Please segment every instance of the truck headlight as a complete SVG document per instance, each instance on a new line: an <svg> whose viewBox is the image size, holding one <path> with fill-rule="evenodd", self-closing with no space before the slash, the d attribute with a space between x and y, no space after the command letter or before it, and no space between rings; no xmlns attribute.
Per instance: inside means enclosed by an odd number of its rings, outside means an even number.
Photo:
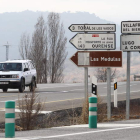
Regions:
<svg viewBox="0 0 140 140"><path fill-rule="evenodd" d="M12 75L12 78L19 78L19 75L15 74L16 75Z"/></svg>

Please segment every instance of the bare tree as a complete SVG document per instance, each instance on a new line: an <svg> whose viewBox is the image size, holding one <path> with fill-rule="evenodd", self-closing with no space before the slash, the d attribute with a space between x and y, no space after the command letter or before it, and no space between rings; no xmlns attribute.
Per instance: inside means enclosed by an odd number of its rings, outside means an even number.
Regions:
<svg viewBox="0 0 140 140"><path fill-rule="evenodd" d="M35 30L32 37L32 42L31 47L30 54L29 58L34 62L37 72L37 83L41 83L43 82L47 83L47 55L48 51L47 46L47 28L45 24L45 22L42 16L40 16L37 21L37 22L35 26Z"/></svg>
<svg viewBox="0 0 140 140"><path fill-rule="evenodd" d="M24 59L24 60L29 58L30 46L30 40L29 33L28 35L25 31L21 36L20 40L19 49L20 54L22 59Z"/></svg>
<svg viewBox="0 0 140 140"><path fill-rule="evenodd" d="M67 54L66 50L66 46L67 38L65 37L65 33L63 24L61 23L60 22L60 17L58 13L50 13L48 16L47 25L45 22L42 16L39 17L35 26L35 30L32 36L31 44L28 36L25 34L24 33L21 37L19 49L22 59L30 59L34 62L37 72L37 83L41 83L43 82L47 83L48 82L47 80L48 78L51 83L60 82L64 81L63 80L63 76L64 62L66 58ZM48 77L49 74L49 79Z"/></svg>
<svg viewBox="0 0 140 140"><path fill-rule="evenodd" d="M65 37L65 33L63 24L61 23L60 22L60 17L58 13L53 13L53 12L48 15L47 27L48 31L47 37L48 41L49 53L49 70L50 82L52 83L56 83L62 82L63 78L64 61L65 61L67 54L66 50L66 46L67 38Z"/></svg>
<svg viewBox="0 0 140 140"><path fill-rule="evenodd" d="M106 82L107 78L107 68L97 68L96 71L95 77L96 76L98 81Z"/></svg>
<svg viewBox="0 0 140 140"><path fill-rule="evenodd" d="M96 71L95 76L96 76L98 81L106 82L107 80L107 68L102 68L104 67L100 68L97 68ZM113 79L118 75L119 71L115 68L116 69L111 68L111 79Z"/></svg>

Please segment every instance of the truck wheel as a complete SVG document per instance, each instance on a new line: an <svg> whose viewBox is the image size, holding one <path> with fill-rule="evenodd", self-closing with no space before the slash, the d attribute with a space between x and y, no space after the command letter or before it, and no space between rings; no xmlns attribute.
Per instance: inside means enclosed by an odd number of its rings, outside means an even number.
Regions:
<svg viewBox="0 0 140 140"><path fill-rule="evenodd" d="M32 79L32 81L29 87L30 92L34 92L35 90L36 84L34 79Z"/></svg>
<svg viewBox="0 0 140 140"><path fill-rule="evenodd" d="M23 79L22 79L20 84L19 91L21 94L25 89L25 84Z"/></svg>
<svg viewBox="0 0 140 140"><path fill-rule="evenodd" d="M7 92L8 88L3 88L3 92Z"/></svg>

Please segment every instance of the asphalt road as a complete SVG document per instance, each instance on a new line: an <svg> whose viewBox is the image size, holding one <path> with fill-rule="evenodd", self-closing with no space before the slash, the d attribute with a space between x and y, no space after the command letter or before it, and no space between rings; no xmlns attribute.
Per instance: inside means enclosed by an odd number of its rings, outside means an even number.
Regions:
<svg viewBox="0 0 140 140"><path fill-rule="evenodd" d="M88 125L77 126L71 127L52 128L37 130L21 132L16 132L16 139L19 140L32 140L57 139L57 140L61 139L61 140L65 139L70 140L68 139L77 140L88 140L92 139L103 140L101 139L107 140L111 139L120 140L120 139L127 140L132 139L136 140L139 139L140 135L139 130L140 132L140 121L138 120L128 120L130 121L126 121L107 123L98 124L98 128L96 129L90 129L89 130ZM79 106L82 106L82 102L84 98L84 84L80 83L74 83L72 84L39 84L37 89L36 92L41 98L45 103L45 110L50 111L67 108ZM18 97L18 96L22 97L25 93L29 94L30 93L27 87L24 93L18 93L18 90L8 90L8 92L4 94L1 90L0 93L0 121L4 121L4 113L6 113L2 110L4 109L5 101L11 100L15 100L16 102L16 108L18 108L18 103L17 105ZM131 82L130 88L131 90L131 99L134 98L140 98L140 83L139 81L138 81ZM118 99L121 100L125 100L126 92L126 82L121 82L119 83L118 84ZM104 101L106 103L107 87L106 83L98 83L98 94L103 97ZM4 139L4 133L0 133L0 140ZM112 102L113 100L113 82L112 84ZM91 86L89 83L89 95L91 92Z"/></svg>
<svg viewBox="0 0 140 140"><path fill-rule="evenodd" d="M82 106L82 102L84 98L84 84L82 83L73 83L71 84L38 84L38 88L36 90L36 94L39 94L40 97L42 102L45 102L46 105L45 110L50 111L58 110L60 109L69 108L73 107ZM9 89L7 93L3 93L1 89L0 92L0 110L4 109L5 103L5 101L13 100L16 101L16 106L18 106L17 101L18 103L18 98L21 98L25 93L29 94L30 93L28 89L29 88L26 88L24 93L19 93L18 90ZM134 98L139 98L140 96L140 81L132 81L130 85L131 95L131 99ZM125 100L126 98L126 82L118 82L118 100ZM98 94L102 97L104 102L106 102L107 88L107 84L105 83L98 83L98 86L97 91L98 89ZM112 102L113 100L113 90L114 92L113 82L111 88L112 98ZM91 84L89 84L89 96L91 93Z"/></svg>
<svg viewBox="0 0 140 140"><path fill-rule="evenodd" d="M79 125L62 127L50 128L37 130L27 131L17 131L15 135L16 137L17 138L12 138L12 140L139 140L140 136L140 121L139 119L137 120L118 121L114 122L106 123L98 123L97 128L88 128L88 125ZM0 139L2 140L6 139L4 137L4 133L0 133Z"/></svg>

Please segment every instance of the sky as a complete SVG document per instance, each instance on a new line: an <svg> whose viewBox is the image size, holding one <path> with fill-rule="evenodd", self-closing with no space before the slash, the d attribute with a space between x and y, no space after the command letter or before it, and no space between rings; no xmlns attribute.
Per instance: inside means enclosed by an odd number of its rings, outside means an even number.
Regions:
<svg viewBox="0 0 140 140"><path fill-rule="evenodd" d="M120 21L135 20L140 20L140 7L139 9L140 2L139 0L135 0L131 1L127 0L0 0L0 13L11 12L21 12L27 10L36 11L40 11L59 12L57 13L66 12L73 12L71 13L78 11L84 12L95 13L95 15L103 19L115 22L115 23L119 24L122 22Z"/></svg>

